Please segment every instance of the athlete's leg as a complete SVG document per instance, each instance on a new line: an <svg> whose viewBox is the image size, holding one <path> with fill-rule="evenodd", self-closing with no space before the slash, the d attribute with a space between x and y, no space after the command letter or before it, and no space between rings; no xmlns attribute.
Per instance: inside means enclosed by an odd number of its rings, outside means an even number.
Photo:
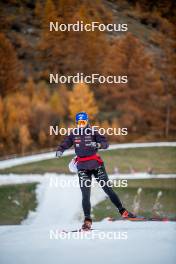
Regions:
<svg viewBox="0 0 176 264"><path fill-rule="evenodd" d="M102 165L97 168L98 169L93 170L93 175L94 173L95 178L105 192L109 197L112 202L118 209L121 214L122 214L125 209L122 204L118 196L113 190L111 186L108 186L108 181L109 179L105 169L104 165Z"/></svg>
<svg viewBox="0 0 176 264"><path fill-rule="evenodd" d="M79 170L78 172L80 188L82 193L82 205L84 213L85 219L91 219L90 215L91 213L90 192L91 194L91 182L92 178L91 173L92 175L91 171L85 170Z"/></svg>

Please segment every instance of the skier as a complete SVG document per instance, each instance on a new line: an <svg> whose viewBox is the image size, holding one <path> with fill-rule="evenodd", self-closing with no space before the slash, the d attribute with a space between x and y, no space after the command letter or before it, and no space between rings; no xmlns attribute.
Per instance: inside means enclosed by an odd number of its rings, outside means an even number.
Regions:
<svg viewBox="0 0 176 264"><path fill-rule="evenodd" d="M58 147L56 153L56 157L61 157L64 151L68 149L73 145L75 149L78 174L80 187L82 194L82 205L84 213L85 218L82 227L83 230L90 230L92 222L91 215L90 193L91 189L90 185L92 178L93 174L98 183L102 182L106 183L102 185L102 188L109 197L112 202L116 207L123 218L134 218L135 216L124 208L117 194L113 191L112 187L107 186L108 176L105 169L104 164L101 158L97 153L99 149L107 149L109 145L105 136L99 134L98 131L93 131L88 121L88 116L86 112L81 112L76 114L76 118L77 129L78 133L70 133Z"/></svg>

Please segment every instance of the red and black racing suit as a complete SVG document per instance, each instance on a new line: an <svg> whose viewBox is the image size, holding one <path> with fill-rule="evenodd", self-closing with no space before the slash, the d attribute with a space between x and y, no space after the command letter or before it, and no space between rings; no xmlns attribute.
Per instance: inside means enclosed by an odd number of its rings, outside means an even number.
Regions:
<svg viewBox="0 0 176 264"><path fill-rule="evenodd" d="M66 137L62 143L58 146L57 150L63 152L68 149L74 144L75 152L78 158L77 169L78 167L78 172L80 187L82 194L82 204L85 218L88 219L90 218L91 208L90 199L92 175L94 175L95 179L101 184L103 190L107 194L114 205L115 205L121 214L125 210L117 194L113 191L112 187L108 186L107 182L109 181L108 176L105 169L104 164L100 157L97 154L97 149L91 146L91 143L94 142L100 143L100 149L107 149L109 145L105 136L99 134L98 131L93 131L91 127L87 126L89 128L90 134L84 133L85 129L80 130L80 134L76 135L73 133Z"/></svg>

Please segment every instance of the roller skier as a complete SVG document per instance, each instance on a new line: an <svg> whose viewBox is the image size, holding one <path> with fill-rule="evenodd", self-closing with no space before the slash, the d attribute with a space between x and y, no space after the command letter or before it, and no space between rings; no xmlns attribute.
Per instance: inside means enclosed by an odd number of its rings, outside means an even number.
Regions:
<svg viewBox="0 0 176 264"><path fill-rule="evenodd" d="M122 203L117 195L112 188L107 185L108 180L109 180L103 161L97 152L100 149L108 149L109 145L105 136L99 134L98 131L93 131L89 123L88 116L87 112L81 112L77 113L75 118L78 133L72 133L66 137L62 143L58 145L56 153L56 157L61 157L64 151L68 149L73 145L75 149L76 156L77 156L75 161L76 163L78 174L79 179L80 189L82 193L82 204L84 215L84 222L82 226L82 230L87 230L91 229L92 222L91 215L91 211L90 196L91 188L90 186L93 174L98 183L100 183L100 181L104 181L102 188L106 194L107 194L111 201L116 207L118 211L123 218L136 218L133 214L123 207Z"/></svg>

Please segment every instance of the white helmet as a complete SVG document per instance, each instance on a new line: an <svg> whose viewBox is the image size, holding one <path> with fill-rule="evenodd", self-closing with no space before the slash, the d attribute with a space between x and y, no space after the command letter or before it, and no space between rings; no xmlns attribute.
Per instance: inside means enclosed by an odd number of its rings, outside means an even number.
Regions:
<svg viewBox="0 0 176 264"><path fill-rule="evenodd" d="M68 166L70 171L70 172L75 173L77 173L78 169L77 168L77 164L76 157L74 157L70 162Z"/></svg>

